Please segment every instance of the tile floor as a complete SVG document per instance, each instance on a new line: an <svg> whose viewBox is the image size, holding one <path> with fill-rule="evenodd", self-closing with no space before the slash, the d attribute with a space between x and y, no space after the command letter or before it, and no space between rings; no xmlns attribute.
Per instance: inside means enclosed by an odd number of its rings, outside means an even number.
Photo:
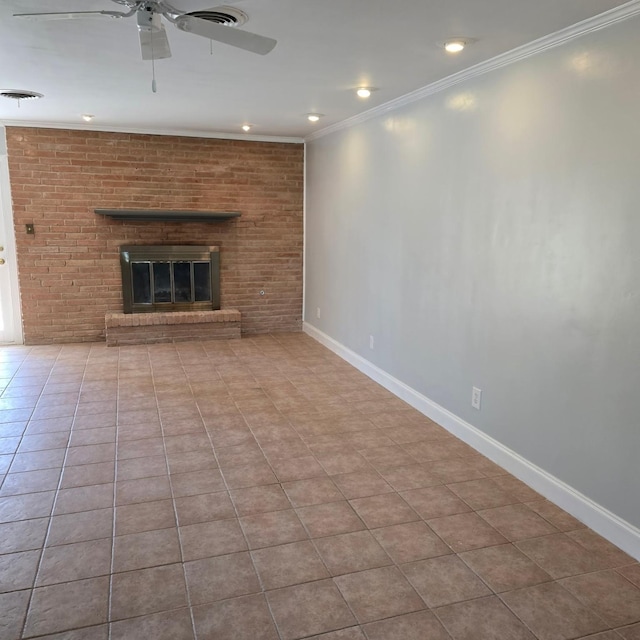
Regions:
<svg viewBox="0 0 640 640"><path fill-rule="evenodd" d="M331 640L561 640L578 638L639 640L640 636L640 565L303 334L285 334L222 342L107 348L103 344L0 348L0 639L5 640L40 637L62 640L206 640L291 640L310 637Z"/></svg>

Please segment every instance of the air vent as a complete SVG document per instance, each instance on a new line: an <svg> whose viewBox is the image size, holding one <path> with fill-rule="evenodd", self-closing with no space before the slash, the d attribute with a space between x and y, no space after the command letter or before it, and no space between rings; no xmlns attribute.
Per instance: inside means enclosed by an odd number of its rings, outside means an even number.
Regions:
<svg viewBox="0 0 640 640"><path fill-rule="evenodd" d="M43 94L31 91L23 90L5 89L7 90L0 90L0 97L16 100L25 100L38 99L43 97Z"/></svg>
<svg viewBox="0 0 640 640"><path fill-rule="evenodd" d="M246 23L248 19L247 14L235 8L223 6L224 7L219 7L214 10L201 10L185 13L187 15L211 22L228 26L240 26Z"/></svg>

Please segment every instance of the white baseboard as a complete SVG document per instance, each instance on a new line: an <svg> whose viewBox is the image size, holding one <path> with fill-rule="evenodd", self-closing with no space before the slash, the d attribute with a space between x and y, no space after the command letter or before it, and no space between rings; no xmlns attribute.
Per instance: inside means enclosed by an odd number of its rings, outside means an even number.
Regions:
<svg viewBox="0 0 640 640"><path fill-rule="evenodd" d="M303 331L388 390L524 482L533 489L575 517L640 562L640 530L541 468L526 459L462 419L368 361L307 322L303 322Z"/></svg>

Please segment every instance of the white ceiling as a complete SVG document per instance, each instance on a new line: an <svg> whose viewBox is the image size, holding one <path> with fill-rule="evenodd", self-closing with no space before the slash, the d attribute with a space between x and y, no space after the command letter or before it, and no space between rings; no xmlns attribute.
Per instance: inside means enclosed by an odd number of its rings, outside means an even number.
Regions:
<svg viewBox="0 0 640 640"><path fill-rule="evenodd" d="M2 0L0 4L0 89L27 89L45 94L44 99L19 103L0 98L0 121L6 124L38 123L77 128L83 126L80 116L84 113L96 114L89 128L193 134L240 133L241 124L253 123L252 136L303 137L524 44L624 4L626 0L336 0L239 0L233 3L250 17L243 29L278 39L278 46L265 57L214 42L211 56L209 41L166 25L173 58L156 61L157 94L151 91L151 62L141 61L135 18L39 22L14 19L12 13L44 11L122 10L122 6L105 0ZM452 35L476 40L457 57L445 54L440 44ZM216 0L173 0L172 4L183 11L214 8ZM379 87L367 101L357 98L353 89L360 85ZM309 123L304 116L311 111L326 114L316 125Z"/></svg>

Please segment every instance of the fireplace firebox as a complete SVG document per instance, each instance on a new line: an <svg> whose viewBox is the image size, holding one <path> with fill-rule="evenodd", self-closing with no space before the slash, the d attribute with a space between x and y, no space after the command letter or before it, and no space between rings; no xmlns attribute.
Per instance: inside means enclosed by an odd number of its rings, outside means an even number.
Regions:
<svg viewBox="0 0 640 640"><path fill-rule="evenodd" d="M120 246L120 259L122 274L124 313L143 313L163 311L181 311L220 310L220 281L219 246L168 245L136 246Z"/></svg>

